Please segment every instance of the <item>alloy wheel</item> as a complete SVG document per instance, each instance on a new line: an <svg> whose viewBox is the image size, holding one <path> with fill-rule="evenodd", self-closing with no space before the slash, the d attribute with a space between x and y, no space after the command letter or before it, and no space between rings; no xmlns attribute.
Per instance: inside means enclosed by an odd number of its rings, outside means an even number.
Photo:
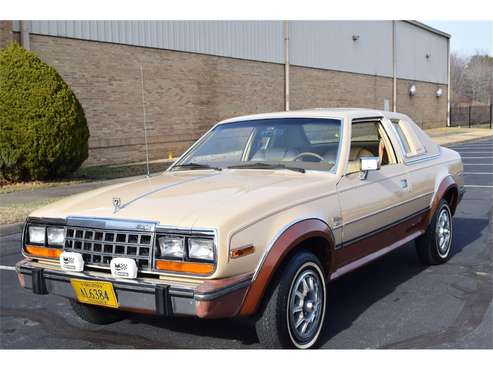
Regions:
<svg viewBox="0 0 493 370"><path fill-rule="evenodd" d="M452 230L450 213L447 207L443 207L439 214L436 225L436 240L438 248L438 253L442 258L446 258L450 250L451 241L452 237Z"/></svg>
<svg viewBox="0 0 493 370"><path fill-rule="evenodd" d="M312 345L316 341L321 328L325 311L325 286L322 280L322 275L318 267L312 263L308 263L301 267L291 285L288 304L288 325L291 337L296 346L300 348L306 348Z"/></svg>

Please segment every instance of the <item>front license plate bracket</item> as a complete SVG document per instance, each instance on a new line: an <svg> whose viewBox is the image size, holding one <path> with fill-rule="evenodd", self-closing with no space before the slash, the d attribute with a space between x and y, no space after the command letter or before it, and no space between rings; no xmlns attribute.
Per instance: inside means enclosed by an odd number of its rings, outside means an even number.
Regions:
<svg viewBox="0 0 493 370"><path fill-rule="evenodd" d="M119 306L116 294L114 290L112 282L78 279L71 279L70 281L77 299L80 303L89 304L112 308L118 308Z"/></svg>

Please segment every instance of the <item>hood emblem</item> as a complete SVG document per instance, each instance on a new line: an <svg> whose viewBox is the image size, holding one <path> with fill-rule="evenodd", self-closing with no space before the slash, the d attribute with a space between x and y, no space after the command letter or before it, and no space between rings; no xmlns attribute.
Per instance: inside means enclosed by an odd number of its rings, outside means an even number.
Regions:
<svg viewBox="0 0 493 370"><path fill-rule="evenodd" d="M117 197L113 197L112 201L113 209L113 213L117 213L122 207L122 203L121 198Z"/></svg>

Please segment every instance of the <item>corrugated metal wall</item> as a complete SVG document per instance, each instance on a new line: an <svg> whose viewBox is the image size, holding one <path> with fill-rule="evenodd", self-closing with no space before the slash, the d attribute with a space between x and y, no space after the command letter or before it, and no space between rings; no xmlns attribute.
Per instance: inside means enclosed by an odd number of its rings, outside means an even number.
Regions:
<svg viewBox="0 0 493 370"><path fill-rule="evenodd" d="M405 79L446 83L448 78L448 58L447 39L444 37L417 27L411 24L404 22L396 22L397 45L396 49L397 57L397 77Z"/></svg>
<svg viewBox="0 0 493 370"><path fill-rule="evenodd" d="M31 32L38 34L100 41L199 53L269 62L279 63L283 62L283 26L281 21L31 21Z"/></svg>
<svg viewBox="0 0 493 370"><path fill-rule="evenodd" d="M31 32L37 34L100 41L166 49L277 63L283 63L283 21L30 21ZM292 65L392 77L392 21L290 21L289 26L290 48L290 61ZM447 38L402 21L398 21L396 29L397 45L397 78L447 84ZM19 25L15 22L14 26L17 30ZM353 35L359 38L353 41Z"/></svg>
<svg viewBox="0 0 493 370"><path fill-rule="evenodd" d="M295 65L360 73L392 77L392 21L297 21L290 23L289 31L290 43L290 62ZM353 35L360 38L353 42Z"/></svg>

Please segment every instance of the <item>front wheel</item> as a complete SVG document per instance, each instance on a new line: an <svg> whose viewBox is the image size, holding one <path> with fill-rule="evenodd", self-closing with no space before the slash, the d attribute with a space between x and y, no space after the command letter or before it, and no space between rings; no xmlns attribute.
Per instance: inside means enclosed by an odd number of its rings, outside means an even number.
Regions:
<svg viewBox="0 0 493 370"><path fill-rule="evenodd" d="M420 237L416 240L416 251L421 262L426 265L433 265L445 263L450 258L452 243L453 221L451 212L448 203L442 199L427 229L425 234Z"/></svg>
<svg viewBox="0 0 493 370"><path fill-rule="evenodd" d="M316 256L308 252L301 252L294 255L285 265L273 282L272 289L266 297L266 301L260 316L256 323L256 330L261 344L269 348L297 348L302 349L309 348L315 345L318 339L324 322L326 302L326 284L320 263Z"/></svg>

